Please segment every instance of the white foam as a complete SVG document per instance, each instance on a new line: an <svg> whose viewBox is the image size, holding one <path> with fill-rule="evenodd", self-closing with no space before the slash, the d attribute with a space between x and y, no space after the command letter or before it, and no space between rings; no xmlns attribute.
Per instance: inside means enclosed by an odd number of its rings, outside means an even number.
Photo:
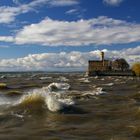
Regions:
<svg viewBox="0 0 140 140"><path fill-rule="evenodd" d="M66 78L67 77L61 76L58 78L59 81L64 82L68 82L70 80Z"/></svg>
<svg viewBox="0 0 140 140"><path fill-rule="evenodd" d="M0 105L10 105L15 103L16 101L16 99L14 99L8 98L4 96L0 96Z"/></svg>
<svg viewBox="0 0 140 140"><path fill-rule="evenodd" d="M115 84L113 83L109 83L105 84L102 85L106 86L113 86Z"/></svg>
<svg viewBox="0 0 140 140"><path fill-rule="evenodd" d="M103 91L103 88L99 87L95 89L96 90L86 92L81 95L83 96L92 95L90 96L100 95L105 93L107 92Z"/></svg>
<svg viewBox="0 0 140 140"><path fill-rule="evenodd" d="M0 79L2 79L6 78L6 75L2 75L1 77L0 75Z"/></svg>
<svg viewBox="0 0 140 140"><path fill-rule="evenodd" d="M11 115L15 116L15 117L23 119L24 117L25 116L17 113L11 112Z"/></svg>
<svg viewBox="0 0 140 140"><path fill-rule="evenodd" d="M106 79L103 78L100 80L104 81Z"/></svg>
<svg viewBox="0 0 140 140"><path fill-rule="evenodd" d="M85 78L90 76L87 75L89 75L87 71L84 75Z"/></svg>
<svg viewBox="0 0 140 140"><path fill-rule="evenodd" d="M120 79L116 79L113 81L117 82L121 80Z"/></svg>
<svg viewBox="0 0 140 140"><path fill-rule="evenodd" d="M44 100L48 109L53 112L56 112L62 110L66 107L73 105L74 105L74 101L71 99L65 99L67 98L61 99L61 96L58 95L61 95L61 92L52 92L52 86L56 86L58 89L65 90L69 89L70 85L65 83L51 83L49 86L41 88L42 89L36 89L29 92L28 93L27 95L23 95L23 96L20 100L19 102L18 100L18 104L22 103L22 100L23 102L26 98L30 97L29 98L31 97L32 99L32 96L35 97L33 96L40 97L38 96L43 97Z"/></svg>
<svg viewBox="0 0 140 140"><path fill-rule="evenodd" d="M46 99L46 103L49 110L53 112L57 112L64 109L69 106L74 105L74 101L73 101L69 99L56 99L56 97L50 94L49 94Z"/></svg>
<svg viewBox="0 0 140 140"><path fill-rule="evenodd" d="M81 78L78 80L85 83L89 83L90 82L88 78Z"/></svg>
<svg viewBox="0 0 140 140"><path fill-rule="evenodd" d="M74 105L75 103L73 100L68 98L69 99L58 99L58 101L64 104L69 106L70 105Z"/></svg>
<svg viewBox="0 0 140 140"><path fill-rule="evenodd" d="M53 77L44 76L46 77L41 77L38 79L43 80L51 79Z"/></svg>
<svg viewBox="0 0 140 140"><path fill-rule="evenodd" d="M98 79L98 76L95 76L94 79Z"/></svg>
<svg viewBox="0 0 140 140"><path fill-rule="evenodd" d="M48 87L48 88L50 91L57 90L68 90L70 87L71 86L67 83L51 83Z"/></svg>

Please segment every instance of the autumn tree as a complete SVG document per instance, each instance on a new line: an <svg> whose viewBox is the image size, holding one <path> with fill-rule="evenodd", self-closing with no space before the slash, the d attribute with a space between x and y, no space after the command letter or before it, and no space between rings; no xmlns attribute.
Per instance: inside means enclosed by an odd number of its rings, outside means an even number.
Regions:
<svg viewBox="0 0 140 140"><path fill-rule="evenodd" d="M139 63L135 63L132 67L132 71L134 71L135 75L139 77L140 77L140 61Z"/></svg>

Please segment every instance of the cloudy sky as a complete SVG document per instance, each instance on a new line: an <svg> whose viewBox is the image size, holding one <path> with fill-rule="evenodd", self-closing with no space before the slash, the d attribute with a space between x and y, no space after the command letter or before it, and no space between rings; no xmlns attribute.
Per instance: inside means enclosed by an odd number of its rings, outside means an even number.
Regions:
<svg viewBox="0 0 140 140"><path fill-rule="evenodd" d="M115 59L124 57L131 64L136 61L140 61L140 15L139 17L140 9L140 0L0 0L0 71L17 71L36 70L57 71L87 70L88 60L99 59L99 52L104 50L106 59Z"/></svg>

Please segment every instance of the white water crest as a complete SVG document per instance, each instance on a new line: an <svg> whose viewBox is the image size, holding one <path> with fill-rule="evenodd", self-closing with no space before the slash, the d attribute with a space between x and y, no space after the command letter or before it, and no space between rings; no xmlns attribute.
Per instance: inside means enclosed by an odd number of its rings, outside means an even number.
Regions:
<svg viewBox="0 0 140 140"><path fill-rule="evenodd" d="M6 75L2 75L1 74L0 79L5 79L6 77Z"/></svg>
<svg viewBox="0 0 140 140"><path fill-rule="evenodd" d="M103 88L99 87L95 89L96 90L86 92L81 95L83 96L92 95L90 96L100 95L105 93L107 92L103 91Z"/></svg>
<svg viewBox="0 0 140 140"><path fill-rule="evenodd" d="M29 108L27 107L32 108L32 107L37 106L38 108L43 107L48 108L48 110L52 112L56 112L67 109L70 106L74 106L75 104L74 97L76 96L85 97L89 95L89 96L93 96L100 95L105 93L101 87L97 87L95 86L93 91L86 91L80 92L80 93L76 91L76 94L73 94L73 91L69 90L70 86L68 83L52 83L47 86L45 86L41 88L39 88L25 92L25 94L17 98L15 99L17 100L8 99L7 101L7 97L3 102L1 101L2 104L7 104L7 103L11 106L21 106L28 109ZM28 106L33 106L31 107Z"/></svg>
<svg viewBox="0 0 140 140"><path fill-rule="evenodd" d="M113 86L115 84L113 83L109 83L105 84L102 85L106 86Z"/></svg>
<svg viewBox="0 0 140 140"><path fill-rule="evenodd" d="M36 89L29 92L28 93L27 95L23 95L21 99L18 102L18 104L26 103L27 105L28 101L31 105L32 102L38 102L43 100L45 103L48 109L49 110L53 112L57 112L66 108L67 107L75 104L73 100L68 98L61 98L61 92L54 92L53 89L56 88L54 89L64 90L68 90L70 87L70 85L66 83L51 83L51 84L47 86L40 89Z"/></svg>
<svg viewBox="0 0 140 140"><path fill-rule="evenodd" d="M67 83L52 83L47 87L50 91L63 90L68 90L70 87L71 86Z"/></svg>
<svg viewBox="0 0 140 140"><path fill-rule="evenodd" d="M38 79L43 80L51 79L53 77L44 76L46 77L41 77Z"/></svg>
<svg viewBox="0 0 140 140"><path fill-rule="evenodd" d="M0 96L0 105L9 105L14 104L16 100L15 99L11 99L4 96Z"/></svg>
<svg viewBox="0 0 140 140"><path fill-rule="evenodd" d="M50 95L46 98L46 103L49 110L53 112L57 112L62 110L69 106L73 105L76 103L71 99L58 99L54 96L52 94L48 94Z"/></svg>
<svg viewBox="0 0 140 140"><path fill-rule="evenodd" d="M87 77L85 78L80 78L79 81L86 83L90 83L89 79Z"/></svg>
<svg viewBox="0 0 140 140"><path fill-rule="evenodd" d="M70 80L66 78L67 77L61 76L58 78L59 81L64 82L68 82Z"/></svg>
<svg viewBox="0 0 140 140"><path fill-rule="evenodd" d="M45 86L41 88L34 89L24 93L22 96L15 98L8 98L3 95L1 95L0 101L0 105L5 105L10 107L15 106L21 106L28 109L29 106L33 106L32 107L36 106L41 107L45 107L49 110L53 112L57 112L62 110L69 106L71 106L75 104L75 102L67 96L61 96L62 94L66 94L68 89L70 88L70 85L67 83L52 83L47 86Z"/></svg>

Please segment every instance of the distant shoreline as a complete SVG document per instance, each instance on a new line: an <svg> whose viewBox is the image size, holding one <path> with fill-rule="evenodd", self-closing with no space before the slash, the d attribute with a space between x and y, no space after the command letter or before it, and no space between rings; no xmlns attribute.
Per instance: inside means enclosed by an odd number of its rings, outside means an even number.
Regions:
<svg viewBox="0 0 140 140"><path fill-rule="evenodd" d="M0 74L5 73L85 73L85 71L1 71Z"/></svg>

